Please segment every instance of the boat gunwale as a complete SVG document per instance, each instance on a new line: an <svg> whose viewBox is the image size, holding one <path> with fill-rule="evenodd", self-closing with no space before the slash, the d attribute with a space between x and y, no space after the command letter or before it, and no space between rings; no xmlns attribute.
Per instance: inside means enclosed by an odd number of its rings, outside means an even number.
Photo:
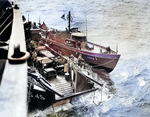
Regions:
<svg viewBox="0 0 150 117"><path fill-rule="evenodd" d="M76 49L73 47L67 46L63 44L57 42L50 39L50 42L53 42L51 43L56 45L67 49L70 50L71 47L71 51L77 52L77 53L81 54L85 54L89 56L97 57L101 58L106 58L107 57L109 59L113 59L115 58L111 58L114 57L112 56L117 57L116 60L118 58L119 59L120 58L120 54L112 54L98 53L94 53L81 50ZM49 47L50 47L50 46L49 45ZM103 57L103 56L104 56L105 57Z"/></svg>

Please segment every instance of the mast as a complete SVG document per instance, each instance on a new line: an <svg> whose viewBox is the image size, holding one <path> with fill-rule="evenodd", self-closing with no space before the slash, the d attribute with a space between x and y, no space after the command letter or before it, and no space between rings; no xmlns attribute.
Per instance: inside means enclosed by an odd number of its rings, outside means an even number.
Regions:
<svg viewBox="0 0 150 117"><path fill-rule="evenodd" d="M68 23L69 33L70 31L70 27L71 15L70 11L69 12Z"/></svg>

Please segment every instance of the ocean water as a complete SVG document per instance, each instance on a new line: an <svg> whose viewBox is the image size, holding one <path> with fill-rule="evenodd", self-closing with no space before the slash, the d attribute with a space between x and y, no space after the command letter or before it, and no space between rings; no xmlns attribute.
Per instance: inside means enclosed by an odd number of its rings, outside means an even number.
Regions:
<svg viewBox="0 0 150 117"><path fill-rule="evenodd" d="M39 22L39 18L42 24L43 20L49 28L56 28L60 30L64 30L67 26L67 22L60 18L63 14L67 14L70 10L73 18L71 25L73 27L77 27L86 33L89 41L106 46L110 46L112 49L116 49L118 46L118 52L122 55L117 65L113 71L108 75L114 84L115 92L108 92L105 86L103 90L102 100L100 91L81 96L73 99L73 107L78 117L82 116L83 117L150 117L150 21L150 1L146 0L81 0L63 0L59 1L53 0L17 0L15 1L19 6L22 14L28 19L32 21ZM39 113L39 117L40 116L46 117L45 111Z"/></svg>

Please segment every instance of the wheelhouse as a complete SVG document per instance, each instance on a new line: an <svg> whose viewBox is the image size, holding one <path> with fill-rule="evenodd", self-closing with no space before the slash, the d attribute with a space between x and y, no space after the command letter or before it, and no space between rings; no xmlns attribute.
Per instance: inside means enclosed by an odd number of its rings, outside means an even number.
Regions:
<svg viewBox="0 0 150 117"><path fill-rule="evenodd" d="M76 41L87 41L86 35L83 33L75 32L77 33L72 33L71 38L72 39Z"/></svg>
<svg viewBox="0 0 150 117"><path fill-rule="evenodd" d="M76 32L74 33L72 33L71 38L73 40L76 42L76 47L81 46L78 48L85 48L87 43L87 39L85 34L84 33Z"/></svg>

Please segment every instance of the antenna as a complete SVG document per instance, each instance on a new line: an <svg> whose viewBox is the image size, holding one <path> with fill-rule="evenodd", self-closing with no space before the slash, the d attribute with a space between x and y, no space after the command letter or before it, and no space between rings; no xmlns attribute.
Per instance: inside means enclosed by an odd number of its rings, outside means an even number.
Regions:
<svg viewBox="0 0 150 117"><path fill-rule="evenodd" d="M28 15L28 23L29 21L29 13Z"/></svg>
<svg viewBox="0 0 150 117"><path fill-rule="evenodd" d="M85 16L86 28L86 38L87 36L87 17L86 4L86 0L85 1Z"/></svg>
<svg viewBox="0 0 150 117"><path fill-rule="evenodd" d="M39 15L39 22L41 25L40 17Z"/></svg>
<svg viewBox="0 0 150 117"><path fill-rule="evenodd" d="M118 53L118 44L116 47L116 53Z"/></svg>

